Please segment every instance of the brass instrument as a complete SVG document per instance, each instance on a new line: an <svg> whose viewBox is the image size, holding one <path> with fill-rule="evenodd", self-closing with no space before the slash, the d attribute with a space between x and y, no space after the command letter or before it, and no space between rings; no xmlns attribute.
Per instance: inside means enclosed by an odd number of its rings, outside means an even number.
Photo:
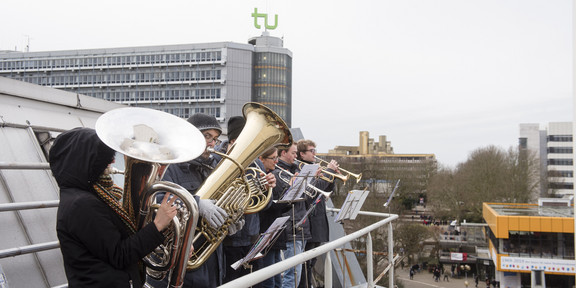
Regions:
<svg viewBox="0 0 576 288"><path fill-rule="evenodd" d="M233 145L229 149L228 154L218 154L223 156L222 160L196 193L201 199L215 199L217 205L225 210L229 215L224 224L218 229L212 228L204 218L199 222L194 240L194 250L192 256L188 262L188 269L195 269L204 263L220 244L228 232L228 227L238 221L243 215L257 212L264 208L272 197L272 189L268 189L267 194L261 189L256 189L246 173L247 167L262 153L272 147L280 145L292 145L292 136L288 127L278 115L264 105L256 103L246 103L243 108L243 112L246 122L244 128ZM257 169L247 169L256 173L262 172ZM252 176L252 178L259 178L259 176Z"/></svg>
<svg viewBox="0 0 576 288"><path fill-rule="evenodd" d="M329 192L324 191L310 184L307 184L306 188L304 191L309 197L314 198L319 194L324 195L325 199L329 198L333 191ZM296 176L294 174L287 170L277 165L276 166L280 171L278 174L279 179L284 182L290 185L291 185L291 178ZM288 178L284 178L282 175L283 173L288 175ZM308 189L309 188L313 191L309 191ZM299 162L303 164L305 163L301 162Z"/></svg>
<svg viewBox="0 0 576 288"><path fill-rule="evenodd" d="M156 110L132 107L112 110L100 116L96 123L96 131L100 139L111 148L125 155L124 192L122 205L136 225L137 231L152 221L159 206L156 195L167 192L178 198L174 203L178 206L178 211L171 224L163 231L166 241L142 260L146 266L146 274L155 279L162 279L168 275L170 287L182 287L185 270L198 218L198 209L195 199L186 189L173 183L160 181L169 164L189 161L201 155L205 149L205 140L199 130L186 121L173 115Z"/></svg>
<svg viewBox="0 0 576 288"><path fill-rule="evenodd" d="M323 170L322 172L328 175L330 177L323 177L324 180L331 182L333 182L336 177L344 182L346 182L349 178L351 176L355 178L356 178L356 184L360 181L362 177L362 173L356 174L350 172L341 168L338 168L338 170L345 173L346 175L339 173L335 173L327 171L327 167L325 167L321 166ZM316 156L314 156L316 160L327 165L329 162L326 161Z"/></svg>

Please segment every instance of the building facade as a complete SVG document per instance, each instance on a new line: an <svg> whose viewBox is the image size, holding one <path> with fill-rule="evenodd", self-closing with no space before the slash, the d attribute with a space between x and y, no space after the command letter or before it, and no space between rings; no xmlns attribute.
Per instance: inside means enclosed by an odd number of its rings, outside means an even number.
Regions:
<svg viewBox="0 0 576 288"><path fill-rule="evenodd" d="M291 125L291 93L292 53L283 46L283 39L270 36L266 32L259 37L254 37L245 44L229 42L139 47L39 52L18 52L4 51L0 52L0 76L89 96L132 106L143 107L161 110L185 118L199 112L214 115L220 122L225 123L229 117L242 115L242 107L244 103L252 101L259 102L269 107Z"/></svg>
<svg viewBox="0 0 576 288"><path fill-rule="evenodd" d="M574 210L569 199L541 199L538 204L498 203L483 203L483 217L487 224L487 237L489 241L489 248L490 258L493 263L494 271L489 272L487 278L499 282L500 287L573 287L576 268L574 249ZM554 200L567 200L562 203Z"/></svg>
<svg viewBox="0 0 576 288"><path fill-rule="evenodd" d="M319 153L318 156L328 161L334 159L345 169L350 172L350 178L355 178L359 181L348 181L352 187L344 187L344 189L351 189L356 184L367 187L376 193L384 195L392 192L398 180L402 178L402 185L403 189L409 190L413 193L415 198L419 198L425 190L428 180L436 169L437 162L434 154L394 154L394 150L391 144L384 135L379 136L379 142L369 137L369 132L365 131L359 131L359 146L337 146L328 153ZM359 175L360 177L353 176L353 174Z"/></svg>
<svg viewBox="0 0 576 288"><path fill-rule="evenodd" d="M519 145L521 149L527 149L533 153L539 161L540 174L540 179L536 179L540 182L540 196L568 197L573 195L574 182L573 145L572 122L551 122L543 129L537 124L520 124L520 134Z"/></svg>

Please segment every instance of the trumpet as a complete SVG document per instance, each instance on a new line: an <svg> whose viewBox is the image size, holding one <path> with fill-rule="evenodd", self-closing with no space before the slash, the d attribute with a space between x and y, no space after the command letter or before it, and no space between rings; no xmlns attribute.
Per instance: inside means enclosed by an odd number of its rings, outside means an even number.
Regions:
<svg viewBox="0 0 576 288"><path fill-rule="evenodd" d="M331 177L322 177L325 181L333 182L336 177L344 182L346 182L349 178L351 176L355 178L356 178L356 184L360 181L362 177L362 173L356 174L338 167L338 170L345 173L346 175L339 173L337 173L329 172L327 167L325 167L321 166L322 172L325 174L329 175ZM317 161L321 164L324 163L329 164L329 162L322 159L316 156L314 156Z"/></svg>
<svg viewBox="0 0 576 288"><path fill-rule="evenodd" d="M322 195L326 198L324 199L329 199L329 198L332 193L332 190L331 192L327 192L320 189L312 185L307 183L306 189L304 190L306 194L307 195L312 198L316 198L315 197L320 194ZM278 174L278 178L282 181L290 185L292 185L291 180L293 177L298 177L289 171L277 165L276 166L280 171ZM306 164L304 162L299 162L298 164L300 168L303 164ZM288 177L283 177L282 175L283 173L288 175ZM308 189L309 187L311 190L310 192Z"/></svg>

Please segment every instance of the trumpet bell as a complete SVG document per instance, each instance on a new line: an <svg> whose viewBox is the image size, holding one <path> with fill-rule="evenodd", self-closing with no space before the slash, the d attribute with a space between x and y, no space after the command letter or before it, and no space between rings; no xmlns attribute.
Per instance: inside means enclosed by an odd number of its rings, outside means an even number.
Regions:
<svg viewBox="0 0 576 288"><path fill-rule="evenodd" d="M100 139L111 148L129 157L143 161L168 164L186 162L199 156L205 151L206 145L204 137L198 129L187 121L171 114L153 109L133 107L127 107L112 110L100 116L96 122L95 129Z"/></svg>

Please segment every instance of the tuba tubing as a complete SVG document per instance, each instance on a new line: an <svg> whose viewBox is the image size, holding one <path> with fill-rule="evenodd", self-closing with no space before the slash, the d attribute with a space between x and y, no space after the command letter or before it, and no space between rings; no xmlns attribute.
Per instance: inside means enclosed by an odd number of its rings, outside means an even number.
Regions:
<svg viewBox="0 0 576 288"><path fill-rule="evenodd" d="M233 145L218 165L195 194L202 199L211 199L216 200L217 205L228 213L228 218L219 229L214 229L208 225L207 220L201 219L198 224L194 240L194 250L188 264L187 270L196 269L205 262L225 238L228 232L228 227L240 219L244 214L255 213L265 208L271 198L272 188L265 192L258 189L253 189L254 185L249 184L251 180L246 176L247 168L260 154L272 147L282 145L292 145L292 136L288 126L277 114L262 104L250 102L244 105L243 112L246 122L244 128Z"/></svg>

